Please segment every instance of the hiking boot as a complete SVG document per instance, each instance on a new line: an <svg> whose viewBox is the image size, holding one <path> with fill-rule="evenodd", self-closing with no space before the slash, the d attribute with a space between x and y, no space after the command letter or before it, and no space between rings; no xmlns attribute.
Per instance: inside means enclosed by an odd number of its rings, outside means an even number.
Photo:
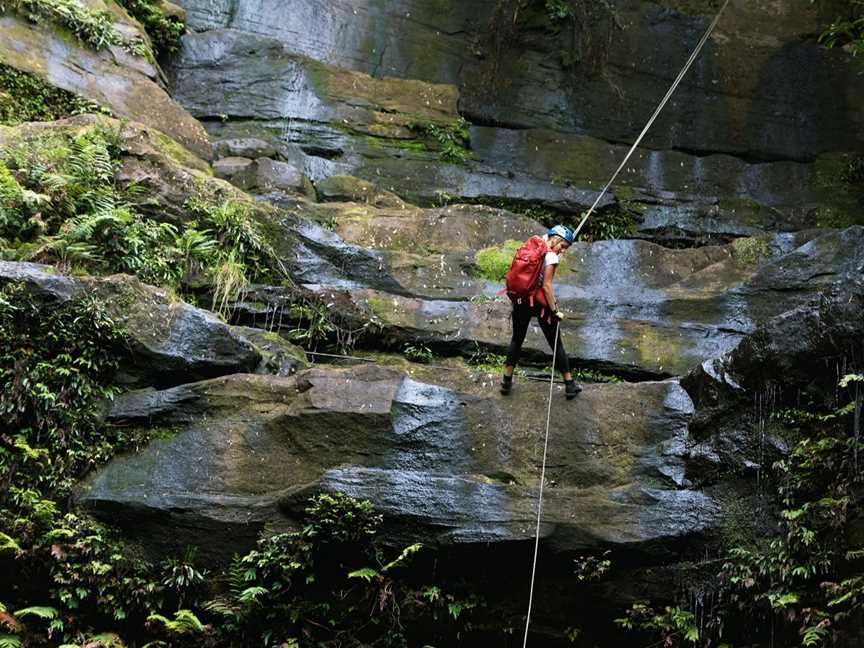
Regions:
<svg viewBox="0 0 864 648"><path fill-rule="evenodd" d="M567 400L571 400L576 397L576 395L582 391L582 386L577 383L576 381L571 379L571 380L565 382L565 394Z"/></svg>
<svg viewBox="0 0 864 648"><path fill-rule="evenodd" d="M500 393L503 395L509 395L512 389L513 380L512 382L512 376L503 375L500 385Z"/></svg>

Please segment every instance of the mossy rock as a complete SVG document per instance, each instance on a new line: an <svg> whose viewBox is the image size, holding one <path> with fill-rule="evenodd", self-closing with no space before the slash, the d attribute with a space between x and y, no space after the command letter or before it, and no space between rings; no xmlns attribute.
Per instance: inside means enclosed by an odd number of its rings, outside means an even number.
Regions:
<svg viewBox="0 0 864 648"><path fill-rule="evenodd" d="M517 251L524 241L509 240L500 245L484 248L477 252L475 258L475 274L494 282L499 283L503 281Z"/></svg>

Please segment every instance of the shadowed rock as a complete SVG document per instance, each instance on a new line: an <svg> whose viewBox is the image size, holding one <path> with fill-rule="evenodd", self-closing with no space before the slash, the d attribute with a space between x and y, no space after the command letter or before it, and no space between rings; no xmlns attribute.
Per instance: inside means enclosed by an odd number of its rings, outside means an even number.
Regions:
<svg viewBox="0 0 864 648"><path fill-rule="evenodd" d="M302 352L280 338L260 331L228 326L214 314L181 301L167 291L148 286L129 276L117 275L101 278L62 276L53 267L30 263L0 262L0 285L10 283L21 284L31 294L47 303L60 302L87 297L99 300L127 335L130 364L125 363L119 380L133 385L150 384L164 385L233 373L257 371L285 375L306 364Z"/></svg>

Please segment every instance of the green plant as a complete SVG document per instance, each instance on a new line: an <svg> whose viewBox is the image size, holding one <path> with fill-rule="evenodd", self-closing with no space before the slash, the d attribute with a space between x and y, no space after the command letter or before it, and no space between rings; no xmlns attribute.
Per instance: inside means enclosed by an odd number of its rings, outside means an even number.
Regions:
<svg viewBox="0 0 864 648"><path fill-rule="evenodd" d="M175 53L179 47L180 40L185 30L185 23L177 16L167 15L162 7L162 3L157 0L117 0L119 4L126 8L130 15L137 19L144 27L150 38L157 56Z"/></svg>
<svg viewBox="0 0 864 648"><path fill-rule="evenodd" d="M80 41L96 50L102 49L110 45L120 46L135 54L152 58L152 54L144 41L137 37L127 38L114 29L114 19L110 13L91 9L79 0L0 0L0 12L14 11L29 20L36 23L48 20L69 30Z"/></svg>
<svg viewBox="0 0 864 648"><path fill-rule="evenodd" d="M848 4L848 10L846 14L838 17L822 31L819 37L819 42L830 48L844 46L854 57L864 53L864 0L850 0Z"/></svg>
<svg viewBox="0 0 864 648"><path fill-rule="evenodd" d="M474 366L480 370L490 373L496 373L502 370L506 359L505 355L496 354L481 346L475 342L473 350L467 360L470 365Z"/></svg>
<svg viewBox="0 0 864 648"><path fill-rule="evenodd" d="M594 212L585 224L579 235L579 240L591 242L601 240L610 240L626 238L632 235L637 223L636 217L631 209L619 203L615 203L613 206ZM580 219L573 219L573 224L578 224Z"/></svg>
<svg viewBox="0 0 864 648"><path fill-rule="evenodd" d="M860 386L864 380L861 374L846 374L838 383L839 390L850 398L846 404L823 412L812 412L796 409L779 411L775 420L789 429L789 434L798 439L788 456L773 465L777 481L777 494L782 504L778 535L760 546L731 548L720 575L730 602L729 615L759 620L772 618L778 626L775 632L797 637L802 646L815 646L842 639L858 625L864 613L862 566L863 551L856 545L849 545L850 538L845 531L848 521L856 515L860 473L858 455L861 443L858 433L862 403Z"/></svg>
<svg viewBox="0 0 864 648"><path fill-rule="evenodd" d="M450 163L463 164L470 158L470 132L468 123L464 118L460 117L451 123L446 125L425 122L412 124L411 128L421 132L435 141L441 161Z"/></svg>
<svg viewBox="0 0 864 648"><path fill-rule="evenodd" d="M563 20L574 17L574 9L568 0L546 0L545 5L547 14L552 21Z"/></svg>
<svg viewBox="0 0 864 648"><path fill-rule="evenodd" d="M608 550L603 552L600 556L586 555L577 557L574 561L576 567L575 572L576 576L579 581L592 581L601 579L609 570L611 566L611 561L608 557L611 552Z"/></svg>
<svg viewBox="0 0 864 648"><path fill-rule="evenodd" d="M152 614L148 616L147 621L149 624L160 625L166 630L169 635L189 635L206 633L208 629L198 618L192 611L185 609L180 609L175 614L173 619L169 619L160 614Z"/></svg>
<svg viewBox="0 0 864 648"><path fill-rule="evenodd" d="M0 251L6 257L55 263L93 273L120 272L132 273L145 282L170 287L189 297L202 283L210 286L211 306L224 313L252 281L270 280L283 273L279 258L266 238L250 204L199 191L186 204L192 219L179 226L142 215L133 202L135 188L121 188L115 177L122 156L115 131L96 126L74 134L49 136L5 149L6 164L0 163Z"/></svg>
<svg viewBox="0 0 864 648"><path fill-rule="evenodd" d="M675 646L691 645L697 643L700 638L699 630L695 622L694 614L676 607L666 607L662 610L655 610L648 604L644 602L636 602L626 611L626 616L615 620L618 625L628 630L637 630L645 633L655 638L659 644L671 648Z"/></svg>
<svg viewBox="0 0 864 648"><path fill-rule="evenodd" d="M0 124L13 125L30 121L49 121L84 113L109 112L97 104L66 91L49 85L37 77L0 62Z"/></svg>
<svg viewBox="0 0 864 648"><path fill-rule="evenodd" d="M333 636L351 637L365 628L370 645L387 645L386 638L399 631L398 618L389 614L398 608L399 586L390 573L404 565L420 548L418 544L407 547L391 560L385 560L383 551L376 540L382 520L368 501L362 502L341 494L321 494L310 499L306 508L306 520L300 530L262 539L255 550L235 561L230 571L228 591L206 605L207 609L225 619L236 635L245 636L249 645L262 638L265 628L275 629L283 636L305 636L313 644ZM339 596L333 596L329 587L338 588Z"/></svg>
<svg viewBox="0 0 864 648"><path fill-rule="evenodd" d="M434 352L428 347L422 344L419 343L406 345L403 350L403 354L405 358L413 362L428 364L434 360Z"/></svg>
<svg viewBox="0 0 864 648"><path fill-rule="evenodd" d="M308 346L316 347L318 342L325 340L336 331L336 325L331 319L330 314L326 306L319 302L309 301L293 304L290 308L290 318L297 323L294 328L289 331L288 338L293 341Z"/></svg>

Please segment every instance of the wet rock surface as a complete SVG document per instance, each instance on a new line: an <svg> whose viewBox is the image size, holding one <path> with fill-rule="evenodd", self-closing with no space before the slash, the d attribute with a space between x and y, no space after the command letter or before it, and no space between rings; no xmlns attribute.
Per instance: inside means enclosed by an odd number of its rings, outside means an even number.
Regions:
<svg viewBox="0 0 864 648"><path fill-rule="evenodd" d="M761 322L804 303L832 283L861 276L864 227L833 231L820 230L736 240L733 244L676 250L634 239L575 244L566 254L556 277L556 296L569 317L561 324L566 347L573 360L583 365L657 376L680 375L707 359L730 351ZM444 353L464 352L476 344L502 351L510 340L509 303L496 295L504 284L479 275L476 263L477 251L544 231L539 224L503 211L467 206L432 209L386 210L360 204L333 203L316 207L310 214L330 224L331 232L310 221L298 228L303 242L292 264L302 283L355 322L373 322L378 332L374 343L397 349L418 341ZM544 339L534 330L526 339L526 350L542 357L550 354ZM267 300L266 293L252 299Z"/></svg>
<svg viewBox="0 0 864 648"><path fill-rule="evenodd" d="M484 55L495 3L485 2L469 11L455 5L438 14L423 3L406 0L386 9L369 2L334 4L329 19L300 34L297 21L317 13L308 2L263 9L227 0L218 6L187 0L191 22L200 33L187 36L174 68L176 97L220 139L256 138L266 142L317 182L334 175L355 175L412 202L432 203L445 196L492 203L513 201L575 213L592 203L603 180L611 175L665 87L656 75L672 78L706 25L712 7L664 7L621 0L610 5L616 16L615 38L603 37L610 24L598 14L583 42L608 43L603 75L592 73L590 58L566 66L569 30L527 10L517 57ZM813 84L847 88L850 97L863 97L864 85L845 54L806 42L820 16L815 6L782 6L761 2L732 9L676 98L600 207L635 210L637 236L669 243L705 244L771 232L861 223L861 188L843 180L843 167L864 149L864 143L846 134L860 132L861 117L851 103L838 102L831 117L819 109L819 120L795 117L811 103ZM462 161L444 158L425 125L453 123L457 96L459 112L475 123L470 132L470 155ZM402 27L384 32L371 27L382 19ZM502 79L500 87L489 88L490 76ZM211 88L228 86L231 93L214 93ZM740 51L749 52L743 68ZM215 117L230 114L228 123Z"/></svg>
<svg viewBox="0 0 864 648"><path fill-rule="evenodd" d="M536 478L543 425L531 404L543 399L544 385L520 382L511 399L456 392L444 386L420 382L395 371L373 365L347 369L311 369L290 378L239 375L157 391L134 392L117 399L109 416L112 421L171 429L172 437L154 442L140 454L116 459L92 478L80 502L117 523L155 530L138 536L144 544L167 541L170 527L174 545L202 544L202 532L220 534L205 544L226 554L245 549L254 529L290 524L311 491L324 489L369 499L385 513L397 539L441 545L516 542L532 538L536 500ZM556 449L548 468L549 489L542 531L544 542L555 551L621 544L656 559L681 539L711 534L721 507L710 493L686 488L686 460L669 445L686 431L693 403L674 381L632 385L589 385L577 401L565 405L560 387L554 395L562 405L553 409L551 444Z"/></svg>

